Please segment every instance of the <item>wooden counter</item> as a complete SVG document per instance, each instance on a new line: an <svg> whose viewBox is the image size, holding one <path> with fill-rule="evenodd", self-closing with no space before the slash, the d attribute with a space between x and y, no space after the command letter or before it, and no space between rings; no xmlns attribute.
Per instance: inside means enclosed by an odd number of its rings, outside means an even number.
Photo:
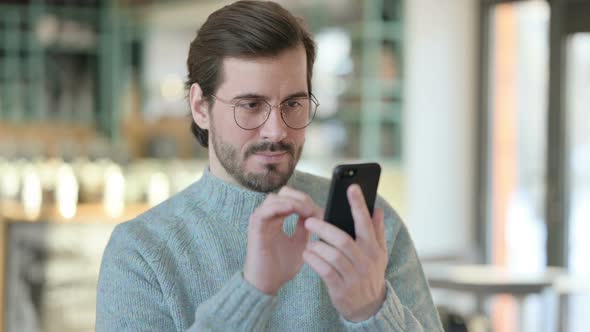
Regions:
<svg viewBox="0 0 590 332"><path fill-rule="evenodd" d="M59 212L56 205L44 205L39 216L33 219L28 218L21 204L15 201L2 201L0 204L0 221L4 223L18 223L22 222L29 223L41 222L52 223L81 223L85 224L106 223L119 223L133 218L149 209L148 204L135 204L126 206L123 212L120 216L114 218L107 215L106 214L101 203L93 203L81 204L77 206L76 215L72 218L68 219L63 217Z"/></svg>
<svg viewBox="0 0 590 332"><path fill-rule="evenodd" d="M27 223L31 224L38 223L75 224L114 224L129 220L149 209L148 204L137 204L126 206L124 211L121 216L114 218L107 216L103 209L103 205L99 203L78 205L76 214L72 219L67 219L60 215L59 211L55 205L50 205L44 206L38 218L32 219L27 217L21 204L15 201L1 201L0 204L0 331L5 331L5 299L6 275L7 237L8 228L10 224L23 223Z"/></svg>

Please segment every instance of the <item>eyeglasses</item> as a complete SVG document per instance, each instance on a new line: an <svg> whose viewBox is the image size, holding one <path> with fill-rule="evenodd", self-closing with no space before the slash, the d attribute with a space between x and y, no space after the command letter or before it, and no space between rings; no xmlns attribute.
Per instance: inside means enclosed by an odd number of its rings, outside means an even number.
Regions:
<svg viewBox="0 0 590 332"><path fill-rule="evenodd" d="M267 121L273 107L278 107L280 111L282 119L289 128L296 129L302 129L308 126L312 121L319 105L314 95L307 97L297 97L286 100L276 106L270 105L267 101L257 98L250 98L242 99L233 104L225 101L214 95L212 97L226 105L234 107L234 118L237 125L241 128L247 130L252 130L260 127Z"/></svg>

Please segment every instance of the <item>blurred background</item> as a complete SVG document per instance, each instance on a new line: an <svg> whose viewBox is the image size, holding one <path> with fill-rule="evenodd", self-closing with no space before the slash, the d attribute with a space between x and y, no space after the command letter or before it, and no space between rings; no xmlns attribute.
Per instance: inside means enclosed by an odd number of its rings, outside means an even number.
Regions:
<svg viewBox="0 0 590 332"><path fill-rule="evenodd" d="M314 92L321 105L307 132L307 142L299 169L328 176L336 163L358 159L378 161L384 166L379 191L399 212L412 234L447 331L506 331L590 331L590 196L590 0L278 0L281 4L306 20L319 47L314 76ZM189 129L191 119L183 85L189 43L210 13L231 1L195 0L0 0L0 327L5 331L94 331L96 285L102 252L115 225L136 216L197 180L207 162L207 151L198 146Z"/></svg>

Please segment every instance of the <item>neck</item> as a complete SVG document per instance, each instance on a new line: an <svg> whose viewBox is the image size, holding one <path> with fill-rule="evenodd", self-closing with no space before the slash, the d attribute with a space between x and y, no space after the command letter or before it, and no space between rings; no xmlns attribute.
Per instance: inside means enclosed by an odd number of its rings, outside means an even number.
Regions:
<svg viewBox="0 0 590 332"><path fill-rule="evenodd" d="M211 173L209 168L205 168L201 179L191 186L192 195L194 195L193 204L205 212L213 217L219 222L232 224L247 230L248 218L254 211L266 198L266 194L249 190L236 184L225 181L225 179L220 178Z"/></svg>

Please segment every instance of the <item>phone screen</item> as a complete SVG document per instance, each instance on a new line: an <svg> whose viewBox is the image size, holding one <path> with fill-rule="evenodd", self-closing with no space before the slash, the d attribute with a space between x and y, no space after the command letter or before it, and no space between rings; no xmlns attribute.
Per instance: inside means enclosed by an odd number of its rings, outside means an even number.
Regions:
<svg viewBox="0 0 590 332"><path fill-rule="evenodd" d="M354 239L356 239L354 225L354 221L347 195L347 190L350 185L357 183L361 188L369 211L372 216L380 176L381 168L378 163L366 163L362 164L349 164L339 165L334 168L324 219L348 233Z"/></svg>

